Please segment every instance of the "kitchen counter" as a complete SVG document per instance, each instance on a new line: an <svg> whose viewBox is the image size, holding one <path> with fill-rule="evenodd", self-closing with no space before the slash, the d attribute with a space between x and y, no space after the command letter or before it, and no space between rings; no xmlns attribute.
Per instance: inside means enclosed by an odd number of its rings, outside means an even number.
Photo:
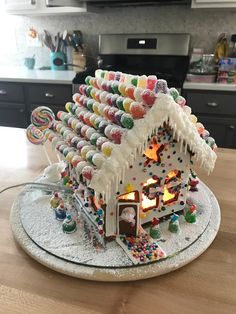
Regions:
<svg viewBox="0 0 236 314"><path fill-rule="evenodd" d="M5 82L16 82L35 83L58 84L65 84L72 85L72 81L76 73L73 71L64 71L42 70L36 70L38 69L29 70L24 67L0 67L0 81Z"/></svg>
<svg viewBox="0 0 236 314"><path fill-rule="evenodd" d="M200 90L204 90L221 91L229 91L236 92L236 84L228 84L210 83L199 83L189 82L185 81L183 85L183 89Z"/></svg>
<svg viewBox="0 0 236 314"><path fill-rule="evenodd" d="M124 283L110 283L94 282L73 278L53 271L38 263L25 253L14 240L9 223L10 211L13 201L21 190L12 189L0 194L0 227L1 231L0 244L0 288L2 299L0 306L1 313L90 313L179 313L183 314L204 313L235 313L236 277L235 267L236 255L235 245L236 241L236 200L235 196L236 184L236 170L235 166L236 158L236 150L224 149L219 149L216 167L213 173L209 177L201 171L197 173L215 194L220 204L222 219L218 235L207 251L191 263L176 271L162 276L141 281ZM35 146L26 141L25 130L10 128L0 128L0 146L4 153L0 154L0 190L8 186L32 180L41 173L48 164L41 145Z"/></svg>

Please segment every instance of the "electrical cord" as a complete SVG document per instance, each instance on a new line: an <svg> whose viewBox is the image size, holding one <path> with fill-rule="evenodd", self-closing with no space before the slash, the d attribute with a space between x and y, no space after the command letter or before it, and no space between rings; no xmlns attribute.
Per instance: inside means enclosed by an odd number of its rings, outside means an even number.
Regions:
<svg viewBox="0 0 236 314"><path fill-rule="evenodd" d="M19 187L28 185L35 186L39 186L44 187L51 191L58 191L56 190L64 191L66 193L73 193L73 189L71 188L61 186L53 184L40 183L34 182L25 182L20 184L9 186L1 190L0 189L0 194L10 189Z"/></svg>

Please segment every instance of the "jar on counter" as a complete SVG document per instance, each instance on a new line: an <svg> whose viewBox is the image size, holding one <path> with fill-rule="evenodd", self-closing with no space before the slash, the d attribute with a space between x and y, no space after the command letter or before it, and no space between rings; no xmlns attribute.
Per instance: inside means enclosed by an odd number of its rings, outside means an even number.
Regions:
<svg viewBox="0 0 236 314"><path fill-rule="evenodd" d="M231 39L229 47L229 56L233 58L236 58L236 34L232 34L231 37Z"/></svg>

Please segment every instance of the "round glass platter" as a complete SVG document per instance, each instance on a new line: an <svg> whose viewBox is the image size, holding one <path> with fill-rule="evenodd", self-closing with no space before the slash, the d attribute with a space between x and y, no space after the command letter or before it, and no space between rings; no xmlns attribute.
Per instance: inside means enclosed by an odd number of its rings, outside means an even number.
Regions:
<svg viewBox="0 0 236 314"><path fill-rule="evenodd" d="M46 192L38 189L26 188L19 196L12 207L11 218L12 229L15 237L24 250L35 259L48 267L63 273L73 276L92 280L111 281L116 281L135 280L152 277L166 273L185 265L193 260L205 251L214 239L218 231L220 223L220 211L218 203L214 195L204 183L199 182L199 192L189 194L192 201L198 205L198 211L197 222L194 224L188 224L181 215L180 224L181 231L177 234L173 234L168 231L168 221L161 224L162 237L158 243L161 248L165 251L167 258L147 264L134 266L131 261L123 250L115 241L107 243L106 248L94 245L94 241L89 237L82 218L78 224L77 232L71 234L66 234L62 232L61 222L56 220L53 210L49 206L50 195Z"/></svg>

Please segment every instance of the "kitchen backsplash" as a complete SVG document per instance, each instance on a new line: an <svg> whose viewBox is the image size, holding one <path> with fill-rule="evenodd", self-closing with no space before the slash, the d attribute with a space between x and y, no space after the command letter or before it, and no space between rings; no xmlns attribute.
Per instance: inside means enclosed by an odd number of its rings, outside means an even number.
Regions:
<svg viewBox="0 0 236 314"><path fill-rule="evenodd" d="M26 44L26 33L31 26L41 33L45 29L52 33L56 34L58 31L63 32L65 29L70 30L81 30L84 36L84 40L89 48L89 54L95 56L98 51L98 34L103 33L191 33L191 47L202 47L206 53L212 52L218 36L222 32L229 34L236 33L235 19L236 11L228 10L194 10L186 7L178 6L162 7L130 8L106 9L99 14L95 13L82 14L74 16L26 17L19 16L11 17L11 23L15 23L16 47L16 53L11 53L8 59L2 58L0 49L0 65L23 65L23 58L35 54L36 58L36 67L45 66L49 64L49 51L46 47L29 48Z"/></svg>

